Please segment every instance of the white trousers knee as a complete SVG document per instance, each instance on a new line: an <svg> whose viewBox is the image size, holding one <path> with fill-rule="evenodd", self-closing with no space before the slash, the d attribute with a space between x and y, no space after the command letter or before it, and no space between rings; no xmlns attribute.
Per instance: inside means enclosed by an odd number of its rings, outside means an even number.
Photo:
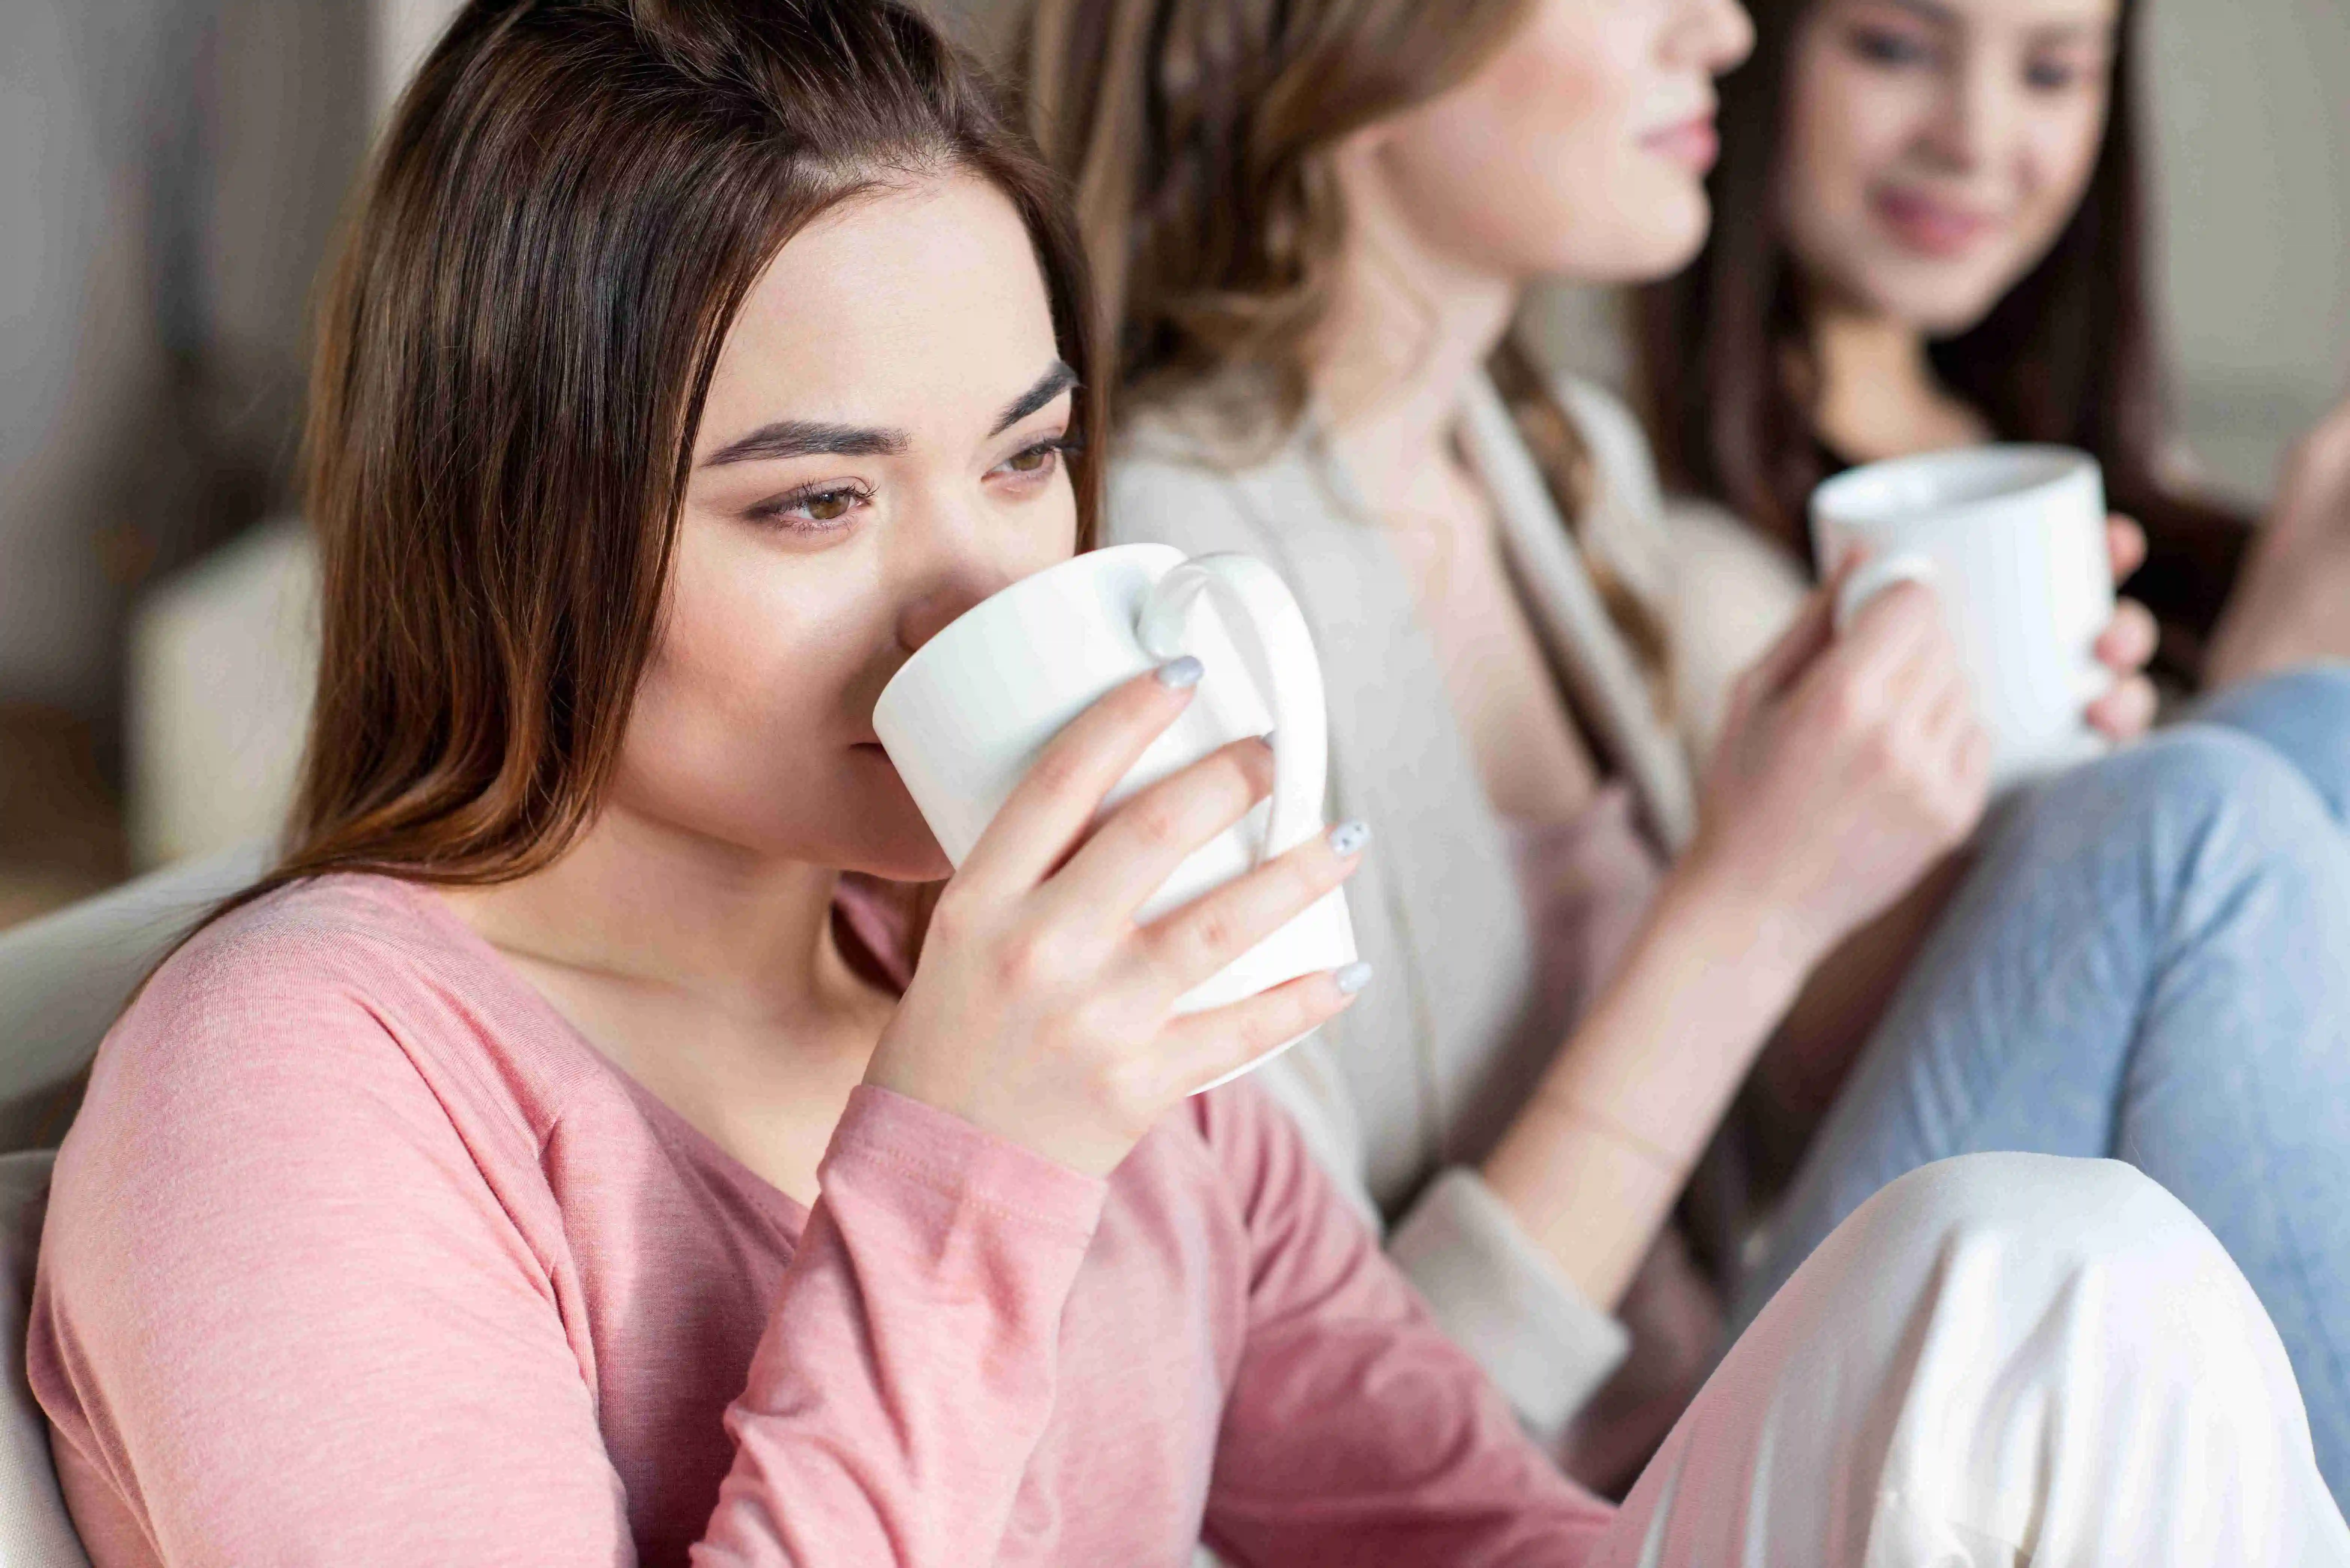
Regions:
<svg viewBox="0 0 2350 1568"><path fill-rule="evenodd" d="M1945 1568L2350 1563L2350 1531L2316 1470L2302 1400L2280 1340L2251 1290L2207 1229L2157 1184L2119 1162L1997 1153L1950 1159L1903 1176L1848 1218L1791 1279L1719 1367L1637 1485L1594 1563L1647 1568Z"/></svg>

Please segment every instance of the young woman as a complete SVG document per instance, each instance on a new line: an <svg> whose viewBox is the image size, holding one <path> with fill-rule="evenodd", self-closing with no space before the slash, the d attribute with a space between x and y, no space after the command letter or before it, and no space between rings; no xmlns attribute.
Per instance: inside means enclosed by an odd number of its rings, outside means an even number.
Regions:
<svg viewBox="0 0 2350 1568"><path fill-rule="evenodd" d="M2257 550L2248 522L2191 495L2166 420L2144 174L2141 0L1757 0L1755 57L1722 87L1722 159L1709 185L1719 220L1697 265L1644 296L1638 367L1668 484L1720 503L1756 536L1725 542L1700 519L1686 527L1750 593L1792 607L1809 559L1803 509L1811 486L1847 463L1990 440L2058 441L2096 454L2116 503L2147 525L2152 553L2132 585L2162 618L2174 667L2221 686L2308 659L2350 652L2350 408L2298 446ZM1754 647L1731 631L1730 645L1698 654L1710 669L1728 668ZM1700 644L1725 631L1690 628Z"/></svg>
<svg viewBox="0 0 2350 1568"><path fill-rule="evenodd" d="M1678 575L1646 449L1623 409L1586 385L1546 386L1506 338L1522 286L1544 274L1621 282L1669 273L1704 236L1713 76L1742 57L1749 30L1730 0L1496 0L1485 5L1256 4L1252 0L1043 0L1027 38L1031 115L1071 181L1111 301L1127 385L1107 522L1113 536L1255 553L1284 566L1315 627L1329 673L1336 799L1383 834L1349 900L1388 1005L1355 1012L1263 1075L1444 1321L1544 1436L1559 1434L1625 1361L1628 1324L1649 1341L1568 1441L1578 1474L1621 1478L1693 1386L1714 1328L1668 1220L1747 1071L1773 1035L1796 1064L1872 1050L1774 1223L1716 1251L1724 1272L1775 1282L1869 1191L1927 1159L1983 1147L2122 1155L2156 1174L2221 1235L2277 1315L2317 1410L2321 1456L2350 1490L2350 1224L2322 1193L2350 1180L2350 1145L2332 1110L2350 1090L2350 849L2313 786L2350 783L2350 680L2326 675L2064 779L2002 815L1969 862L1947 857L1982 807L1978 742L1948 642L1924 594L1889 595L1837 638L1820 591L1738 684L1700 784L1692 784L1659 698L1709 584ZM2126 618L2105 648L2126 669L2151 650L2151 627ZM2127 682L2100 714L2116 730L2143 725L2148 693ZM1783 1074L1770 1099L1810 1112L1832 1091ZM2278 745L2251 737L2282 709L2307 715Z"/></svg>
<svg viewBox="0 0 2350 1568"><path fill-rule="evenodd" d="M397 114L327 306L312 438L328 592L320 701L300 815L279 871L165 963L106 1044L57 1171L27 1353L68 1499L96 1563L1169 1563L1201 1536L1249 1564L1856 1561L1861 1542L2002 1532L2056 1544L2147 1538L2148 1561L2350 1560L2350 1536L2319 1485L2284 1352L2241 1278L2185 1210L2131 1171L2092 1162L1957 1161L1900 1185L1845 1230L1724 1374L1731 1403L1688 1434L1649 1501L1618 1517L1556 1476L1329 1192L1286 1126L1247 1085L1186 1103L1183 1091L1345 1006L1361 975L1313 976L1218 1014L1170 1021L1170 999L1351 868L1322 841L1145 929L1130 913L1176 860L1263 793L1263 748L1233 747L1091 825L1106 790L1187 700L1186 660L1118 689L1059 738L914 932L883 883L946 869L868 725L884 678L965 601L1073 549L1091 523L1083 269L1051 190L912 13L828 0L485 0L464 10ZM2086 1435L2119 1427L2158 1440L2067 1448L2009 1479L2043 1434L2002 1398L2021 1385ZM2002 1274L2004 1312L1970 1309L1947 1264L1957 1254ZM1929 1452L1871 1422L1891 1410L1938 1436Z"/></svg>

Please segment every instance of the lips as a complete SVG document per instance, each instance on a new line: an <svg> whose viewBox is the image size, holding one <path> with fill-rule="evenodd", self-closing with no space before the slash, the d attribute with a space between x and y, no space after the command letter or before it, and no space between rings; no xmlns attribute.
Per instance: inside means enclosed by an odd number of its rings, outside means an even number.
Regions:
<svg viewBox="0 0 2350 1568"><path fill-rule="evenodd" d="M1645 149L1700 174L1710 171L1719 157L1720 141L1713 114L1710 111L1646 135L1639 140Z"/></svg>
<svg viewBox="0 0 2350 1568"><path fill-rule="evenodd" d="M1963 254L2000 230L1998 219L1906 189L1881 189L1871 195L1869 207L1879 224L1898 244L1917 254L1938 259L1950 259Z"/></svg>

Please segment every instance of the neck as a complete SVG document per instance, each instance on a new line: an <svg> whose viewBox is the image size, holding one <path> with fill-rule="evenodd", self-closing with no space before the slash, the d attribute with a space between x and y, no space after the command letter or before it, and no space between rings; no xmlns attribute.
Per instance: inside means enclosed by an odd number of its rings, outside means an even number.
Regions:
<svg viewBox="0 0 2350 1568"><path fill-rule="evenodd" d="M1474 269L1426 245L1397 211L1372 150L1355 146L1341 152L1336 171L1347 209L1348 237L1331 312L1317 336L1311 385L1344 462L1366 494L1402 495L1451 463L1451 436L1465 384L1479 372L1508 330L1519 297L1518 281Z"/></svg>
<svg viewBox="0 0 2350 1568"><path fill-rule="evenodd" d="M754 854L612 806L552 866L514 882L446 894L457 912L494 944L518 959L589 981L611 982L641 996L778 1024L806 1024L834 1014L858 986L833 940L830 912L838 873L831 868Z"/></svg>
<svg viewBox="0 0 2350 1568"><path fill-rule="evenodd" d="M1818 435L1843 457L1862 462L1988 440L1989 432L1978 412L1942 385L1932 367L1926 335L1912 323L1825 296L1815 299L1809 311L1810 346L1818 383L1813 418Z"/></svg>

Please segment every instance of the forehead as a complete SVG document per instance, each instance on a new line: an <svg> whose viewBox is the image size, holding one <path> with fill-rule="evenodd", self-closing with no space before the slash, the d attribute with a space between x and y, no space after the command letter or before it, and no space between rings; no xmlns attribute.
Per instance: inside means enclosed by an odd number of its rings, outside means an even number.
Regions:
<svg viewBox="0 0 2350 1568"><path fill-rule="evenodd" d="M1049 299L1030 237L1011 201L974 174L956 173L879 189L833 208L785 244L752 288L723 346L703 420L702 443L723 440L728 424L789 417L889 426L945 435L972 420L986 425L1054 361L1055 344Z"/></svg>

